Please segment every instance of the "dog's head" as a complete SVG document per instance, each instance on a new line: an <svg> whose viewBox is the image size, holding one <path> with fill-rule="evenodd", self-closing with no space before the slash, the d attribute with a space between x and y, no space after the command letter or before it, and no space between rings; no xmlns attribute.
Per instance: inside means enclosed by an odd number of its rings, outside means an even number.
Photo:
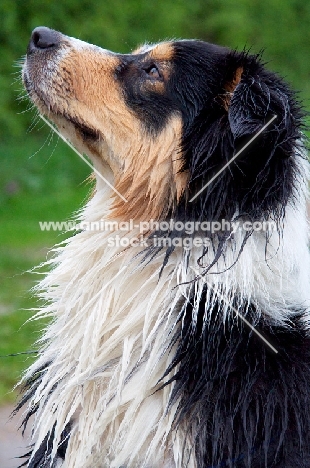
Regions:
<svg viewBox="0 0 310 468"><path fill-rule="evenodd" d="M103 173L111 171L116 189L127 199L127 203L115 196L114 213L116 217L139 219L148 218L163 219L169 216L190 219L207 219L232 218L236 213L255 219L282 212L292 192L296 173L296 153L301 136L300 129L301 113L292 93L279 77L265 70L258 57L196 40L181 40L142 46L130 54L117 54L66 36L41 26L33 31L23 71L23 78L27 91L35 104L81 152L85 152ZM273 118L269 126L244 150L244 146ZM242 150L239 156L221 172L238 150ZM205 186L198 198L191 199Z"/></svg>

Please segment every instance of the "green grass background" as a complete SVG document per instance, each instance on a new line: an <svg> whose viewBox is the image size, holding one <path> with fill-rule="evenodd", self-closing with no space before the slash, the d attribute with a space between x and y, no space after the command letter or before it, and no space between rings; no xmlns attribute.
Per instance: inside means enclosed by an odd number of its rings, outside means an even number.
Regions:
<svg viewBox="0 0 310 468"><path fill-rule="evenodd" d="M45 144L40 150L42 142L34 140L32 145L8 145L3 156L7 158L5 178L6 186L2 186L0 210L0 324L0 404L16 400L16 392L11 392L22 372L34 358L34 355L23 354L15 356L7 356L10 354L26 352L34 349L34 342L40 337L40 331L45 325L44 320L36 321L29 320L33 313L30 309L37 307L38 302L30 290L40 278L36 269L33 273L29 271L46 259L49 251L53 245L62 241L68 234L50 231L40 231L39 221L64 221L72 218L72 213L80 207L87 198L90 188L88 184L84 182L89 172L85 164L62 143L55 140L49 145ZM42 129L42 133L46 136L50 133L48 129ZM16 164L19 153L21 157L18 164ZM34 162L32 158L38 158L40 162ZM71 165L74 172L68 170Z"/></svg>

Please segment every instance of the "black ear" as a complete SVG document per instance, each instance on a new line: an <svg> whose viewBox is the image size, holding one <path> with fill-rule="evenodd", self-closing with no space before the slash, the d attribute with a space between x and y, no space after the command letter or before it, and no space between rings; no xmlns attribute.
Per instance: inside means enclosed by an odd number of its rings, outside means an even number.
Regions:
<svg viewBox="0 0 310 468"><path fill-rule="evenodd" d="M260 143L260 149L265 151L272 157L275 153L279 157L285 158L294 155L297 140L301 138L300 131L301 113L294 94L284 82L277 75L266 70L261 63L258 56L250 56L242 53L238 58L238 62L243 64L236 69L236 78L230 83L226 84L226 90L229 86L234 87L228 107L228 120L235 144L236 149L238 149L257 134L264 126L268 125L261 138L256 141ZM257 146L254 142L253 147Z"/></svg>
<svg viewBox="0 0 310 468"><path fill-rule="evenodd" d="M194 200L186 204L187 217L214 220L222 218L230 219L238 212L240 216L252 219L266 219L271 215L278 220L282 217L295 185L302 137L302 124L303 114L294 93L280 77L265 69L258 56L245 53L228 52L217 69L221 72L217 94L206 100L199 113L186 129L184 136L184 155L189 173L189 195L187 200ZM222 168L238 153L238 157L221 172Z"/></svg>
<svg viewBox="0 0 310 468"><path fill-rule="evenodd" d="M224 102L233 146L233 155L238 155L230 167L232 177L229 183L233 185L233 198L237 200L239 212L244 215L253 218L268 217L271 213L277 217L284 209L292 193L294 186L298 169L297 159L300 155L300 146L302 138L302 125L303 113L294 93L284 81L277 75L265 69L258 56L252 56L245 53L232 53L228 58L227 72L231 78L225 81L226 98Z"/></svg>

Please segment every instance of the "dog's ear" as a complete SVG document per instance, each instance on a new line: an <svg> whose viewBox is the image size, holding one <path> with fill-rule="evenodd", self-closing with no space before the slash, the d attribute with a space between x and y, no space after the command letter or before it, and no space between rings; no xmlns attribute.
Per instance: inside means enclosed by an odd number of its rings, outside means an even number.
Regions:
<svg viewBox="0 0 310 468"><path fill-rule="evenodd" d="M228 120L235 144L235 150L248 141L266 125L270 122L264 133L264 138L260 138L260 144L273 153L273 150L283 157L288 157L292 155L296 145L296 141L300 136L300 112L293 93L280 77L264 68L259 56L252 56L245 53L238 54L234 53L230 56L230 63L228 69L232 69L231 76L225 81L224 88L226 92L223 104L228 114Z"/></svg>

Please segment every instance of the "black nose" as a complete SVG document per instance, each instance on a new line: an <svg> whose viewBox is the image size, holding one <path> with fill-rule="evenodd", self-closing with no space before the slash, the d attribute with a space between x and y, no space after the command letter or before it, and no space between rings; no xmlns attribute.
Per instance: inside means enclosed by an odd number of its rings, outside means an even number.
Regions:
<svg viewBox="0 0 310 468"><path fill-rule="evenodd" d="M61 33L46 27L37 27L32 31L31 39L29 43L27 52L30 53L36 50L42 50L51 49L56 47L60 44L61 40Z"/></svg>

